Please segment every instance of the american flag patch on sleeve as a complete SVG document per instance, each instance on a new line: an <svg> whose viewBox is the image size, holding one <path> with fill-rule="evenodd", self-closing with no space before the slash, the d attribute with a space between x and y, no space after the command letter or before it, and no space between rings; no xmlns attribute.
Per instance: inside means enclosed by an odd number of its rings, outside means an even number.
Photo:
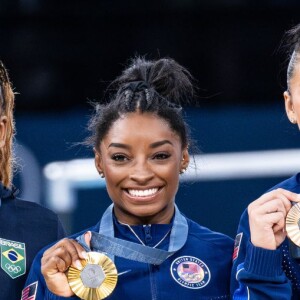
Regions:
<svg viewBox="0 0 300 300"><path fill-rule="evenodd" d="M38 281L37 281L33 283L24 288L22 292L21 300L34 300L36 299L36 295L37 291Z"/></svg>
<svg viewBox="0 0 300 300"><path fill-rule="evenodd" d="M235 260L238 256L239 251L241 242L242 240L243 233L239 233L238 235L237 233L234 243L234 249L232 259Z"/></svg>

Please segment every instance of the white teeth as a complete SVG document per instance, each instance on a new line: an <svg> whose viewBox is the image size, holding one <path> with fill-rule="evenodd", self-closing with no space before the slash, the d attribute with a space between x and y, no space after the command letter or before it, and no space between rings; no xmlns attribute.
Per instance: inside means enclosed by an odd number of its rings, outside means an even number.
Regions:
<svg viewBox="0 0 300 300"><path fill-rule="evenodd" d="M131 196L140 197L144 197L149 196L155 194L158 190L158 188L151 188L153 189L141 190L128 190L128 191Z"/></svg>

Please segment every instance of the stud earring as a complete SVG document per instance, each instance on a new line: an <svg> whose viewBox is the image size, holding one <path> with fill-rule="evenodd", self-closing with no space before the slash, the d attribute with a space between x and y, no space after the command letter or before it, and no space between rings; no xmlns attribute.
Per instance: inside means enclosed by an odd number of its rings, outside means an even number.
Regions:
<svg viewBox="0 0 300 300"><path fill-rule="evenodd" d="M179 174L184 174L186 172L186 168L182 168L184 169L181 169Z"/></svg>
<svg viewBox="0 0 300 300"><path fill-rule="evenodd" d="M99 170L99 174L101 178L104 178L105 177L103 172L100 172Z"/></svg>

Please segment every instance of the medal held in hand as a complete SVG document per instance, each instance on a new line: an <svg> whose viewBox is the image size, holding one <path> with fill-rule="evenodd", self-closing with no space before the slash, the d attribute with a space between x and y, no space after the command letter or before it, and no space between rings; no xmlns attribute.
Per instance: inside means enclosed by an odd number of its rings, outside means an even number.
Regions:
<svg viewBox="0 0 300 300"><path fill-rule="evenodd" d="M80 261L83 267L81 271L71 266L67 272L67 276L69 284L72 290L80 299L89 300L100 300L105 298L111 294L116 286L118 277L117 270L112 260L102 253L94 252L87 252L87 259Z"/></svg>
<svg viewBox="0 0 300 300"><path fill-rule="evenodd" d="M292 206L292 207L289 211L286 218L286 230L288 238L296 245L299 247L300 247L300 203L296 203L296 204Z"/></svg>

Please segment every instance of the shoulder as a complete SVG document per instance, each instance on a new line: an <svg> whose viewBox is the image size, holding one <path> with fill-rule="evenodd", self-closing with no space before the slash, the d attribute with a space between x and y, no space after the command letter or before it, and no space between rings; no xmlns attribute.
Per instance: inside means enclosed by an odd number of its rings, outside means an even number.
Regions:
<svg viewBox="0 0 300 300"><path fill-rule="evenodd" d="M14 223L20 223L29 225L34 223L38 225L38 227L43 224L47 224L60 223L59 219L56 213L45 207L39 204L32 202L24 200L16 199L2 199L0 210L0 216L5 215L7 219Z"/></svg>
<svg viewBox="0 0 300 300"><path fill-rule="evenodd" d="M50 215L55 215L55 213L49 209L42 205L34 202L23 200L17 198L17 199L14 200L16 206L25 210L32 210L36 212L39 212Z"/></svg>
<svg viewBox="0 0 300 300"><path fill-rule="evenodd" d="M37 219L42 220L44 219L49 221L50 220L57 221L58 218L56 213L55 213L49 209L37 203L24 200L16 199L7 199L2 202L1 210L5 209L12 212L15 217L23 218L22 219L22 220L26 219L39 218Z"/></svg>
<svg viewBox="0 0 300 300"><path fill-rule="evenodd" d="M239 223L240 226L243 226L243 228L248 228L249 226L249 220L248 209L246 208L243 212L240 218L240 222Z"/></svg>
<svg viewBox="0 0 300 300"><path fill-rule="evenodd" d="M28 254L32 255L44 246L65 236L64 228L58 216L52 211L36 203L31 202L18 199L4 199L0 208L0 219L5 219L6 222L0 224L1 231L5 233L1 236L11 240L22 241L28 245Z"/></svg>
<svg viewBox="0 0 300 300"><path fill-rule="evenodd" d="M203 243L205 243L209 246L213 247L217 247L225 251L229 251L232 252L233 243L233 239L230 237L226 235L219 232L213 231L206 227L202 226L194 221L191 220L187 218L188 223L189 227L189 236L190 238L199 240Z"/></svg>
<svg viewBox="0 0 300 300"><path fill-rule="evenodd" d="M300 193L300 173L297 174L277 184L265 192L267 192L280 188L288 190L296 193ZM246 208L242 214L240 218L240 220L237 233L237 238L241 238L240 234L243 233L244 237L242 238L247 241L246 237L250 236L249 220L248 209Z"/></svg>
<svg viewBox="0 0 300 300"><path fill-rule="evenodd" d="M300 173L297 174L277 184L266 191L267 192L280 188L288 190L296 193L300 193ZM249 219L247 207L242 214L240 220L240 225L245 225L243 226L247 227L249 223L248 219Z"/></svg>
<svg viewBox="0 0 300 300"><path fill-rule="evenodd" d="M268 190L269 191L270 191L274 190L278 188L282 188L293 192L298 193L300 192L300 173L297 174L279 183Z"/></svg>

